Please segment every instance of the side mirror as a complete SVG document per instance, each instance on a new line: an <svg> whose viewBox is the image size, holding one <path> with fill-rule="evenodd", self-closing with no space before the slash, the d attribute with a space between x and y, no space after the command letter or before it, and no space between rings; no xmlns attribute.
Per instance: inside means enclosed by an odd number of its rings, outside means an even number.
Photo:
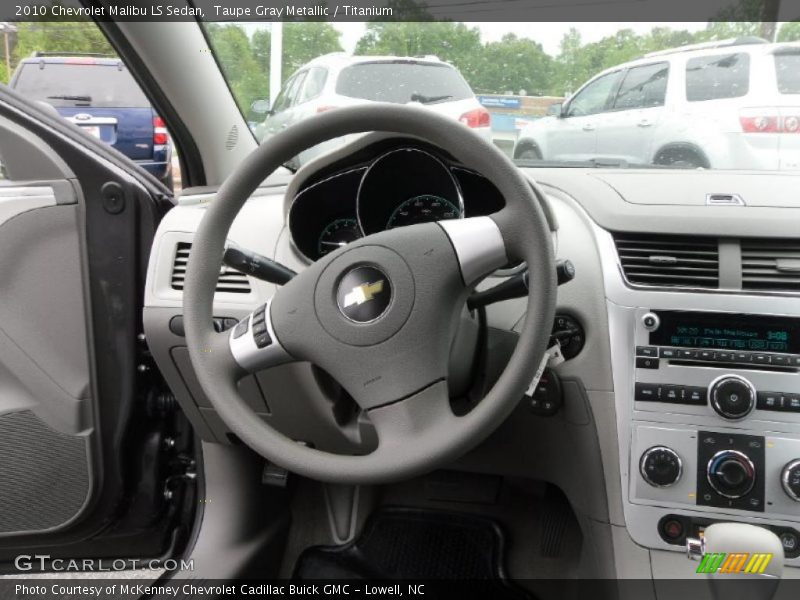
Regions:
<svg viewBox="0 0 800 600"><path fill-rule="evenodd" d="M564 117L564 107L562 103L557 103L549 106L547 110L547 116L555 116L559 118Z"/></svg>
<svg viewBox="0 0 800 600"><path fill-rule="evenodd" d="M266 99L257 99L251 103L246 120L254 122L261 121L272 114L269 101Z"/></svg>

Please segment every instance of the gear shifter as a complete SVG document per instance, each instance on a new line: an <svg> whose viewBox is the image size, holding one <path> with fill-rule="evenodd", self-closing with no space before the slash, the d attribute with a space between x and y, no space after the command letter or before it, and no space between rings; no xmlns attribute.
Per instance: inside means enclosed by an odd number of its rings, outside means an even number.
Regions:
<svg viewBox="0 0 800 600"><path fill-rule="evenodd" d="M687 551L689 558L700 561L697 573L706 573L714 600L771 600L777 589L782 574L784 561L783 547L779 538L772 532L767 529L752 525L737 523L717 523L706 528L701 539L695 538L687 538Z"/></svg>

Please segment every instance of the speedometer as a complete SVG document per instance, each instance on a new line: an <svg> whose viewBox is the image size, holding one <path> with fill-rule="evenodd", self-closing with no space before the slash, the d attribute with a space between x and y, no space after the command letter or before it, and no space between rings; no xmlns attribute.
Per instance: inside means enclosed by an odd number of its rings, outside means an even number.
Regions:
<svg viewBox="0 0 800 600"><path fill-rule="evenodd" d="M318 255L322 256L339 248L361 237L361 232L356 219L350 218L341 218L333 221L326 226L321 233L318 240Z"/></svg>
<svg viewBox="0 0 800 600"><path fill-rule="evenodd" d="M421 223L461 218L461 210L451 202L439 196L428 194L423 194L409 199L400 204L392 213L386 225L387 229Z"/></svg>

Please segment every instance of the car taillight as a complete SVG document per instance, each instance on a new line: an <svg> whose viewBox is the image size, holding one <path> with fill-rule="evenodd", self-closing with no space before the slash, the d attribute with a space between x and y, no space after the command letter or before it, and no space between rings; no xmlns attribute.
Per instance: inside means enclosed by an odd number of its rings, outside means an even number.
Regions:
<svg viewBox="0 0 800 600"><path fill-rule="evenodd" d="M159 116L153 116L153 145L164 145L168 143L168 136L165 121Z"/></svg>
<svg viewBox="0 0 800 600"><path fill-rule="evenodd" d="M739 118L743 133L796 133L800 132L800 109L792 109L788 115L785 109L752 109L741 112Z"/></svg>
<svg viewBox="0 0 800 600"><path fill-rule="evenodd" d="M321 113L337 108L336 106L330 105L325 105L317 107L316 112L317 114Z"/></svg>
<svg viewBox="0 0 800 600"><path fill-rule="evenodd" d="M459 117L459 121L471 128L484 127L488 127L490 124L490 114L485 108L479 108L463 114Z"/></svg>

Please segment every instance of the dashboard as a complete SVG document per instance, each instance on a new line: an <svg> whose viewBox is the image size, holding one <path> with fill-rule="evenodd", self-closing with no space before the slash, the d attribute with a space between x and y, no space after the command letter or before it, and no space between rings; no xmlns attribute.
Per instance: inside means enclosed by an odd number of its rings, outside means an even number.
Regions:
<svg viewBox="0 0 800 600"><path fill-rule="evenodd" d="M360 237L397 227L435 221L487 215L502 209L505 203L498 189L483 176L458 164L451 158L431 147L417 144L397 147L379 147L375 149L377 156L365 161L355 157L310 178L293 196L289 213L289 229L294 245L306 259L313 261Z"/></svg>
<svg viewBox="0 0 800 600"><path fill-rule="evenodd" d="M770 527L783 541L789 567L800 567L800 280L794 268L798 255L797 177L786 173L568 168L524 169L537 184L551 217L556 257L574 262L576 278L558 289L557 314L568 332L581 327L581 347L549 374L564 397L558 411L543 410L545 400L527 398L490 439L453 466L465 470L549 481L565 492L576 512L625 535L600 534L593 542L620 557L619 576L689 577L697 567L683 557L683 542L714 521L736 521ZM424 221L486 215L501 209L505 201L489 180L442 152L419 141L383 135L343 149L303 167L294 177L267 181L244 206L229 234L233 241L298 270L359 236ZM203 439L230 444L229 432L199 388L188 361L184 338L170 325L182 313L182 295L173 278L214 191L187 195L161 222L148 267L144 320L148 343L182 407ZM290 436L334 451L353 452L363 423L353 416L340 388L309 365L293 364L266 371L240 386L257 414ZM246 276L241 287L218 287L213 314L221 320L241 318L269 299L275 287ZM487 349L488 358L499 363L525 317L525 299L512 299L486 308L488 330L500 334ZM741 195L745 207L708 206L706 196L723 192ZM488 288L502 282L508 273L495 273L482 284ZM289 385L288 371L305 376L303 386ZM278 390L267 398L262 389Z"/></svg>

